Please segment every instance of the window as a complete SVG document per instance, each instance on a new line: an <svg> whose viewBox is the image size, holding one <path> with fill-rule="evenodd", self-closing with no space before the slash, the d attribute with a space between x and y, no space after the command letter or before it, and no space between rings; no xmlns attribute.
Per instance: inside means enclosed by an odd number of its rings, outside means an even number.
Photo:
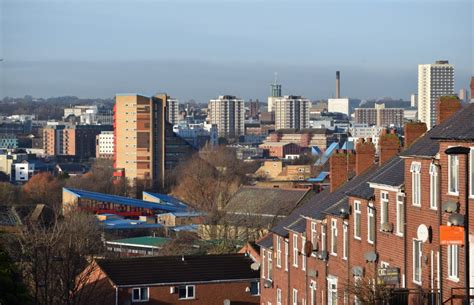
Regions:
<svg viewBox="0 0 474 305"><path fill-rule="evenodd" d="M255 296L260 295L260 282L258 281L253 281L252 283L251 281L250 291L251 295Z"/></svg>
<svg viewBox="0 0 474 305"><path fill-rule="evenodd" d="M277 237L277 262L276 264L278 268L281 268L281 257L282 251L281 246L282 238L278 236Z"/></svg>
<svg viewBox="0 0 474 305"><path fill-rule="evenodd" d="M374 243L375 229L375 224L374 209L372 204L369 204L368 208L367 206L368 221L367 226L368 224L368 234L367 239L369 243Z"/></svg>
<svg viewBox="0 0 474 305"><path fill-rule="evenodd" d="M298 267L298 237L295 233L293 236L293 265L294 267Z"/></svg>
<svg viewBox="0 0 474 305"><path fill-rule="evenodd" d="M271 281L272 280L273 270L272 256L272 252L270 251L268 251L267 258L267 279Z"/></svg>
<svg viewBox="0 0 474 305"><path fill-rule="evenodd" d="M361 239L361 211L360 202L358 201L354 201L354 238L359 239Z"/></svg>
<svg viewBox="0 0 474 305"><path fill-rule="evenodd" d="M449 245L448 248L448 276L450 279L459 280L458 268L459 266L459 249L458 245Z"/></svg>
<svg viewBox="0 0 474 305"><path fill-rule="evenodd" d="M316 305L316 300L317 296L316 291L316 282L312 280L311 279L310 288L310 305Z"/></svg>
<svg viewBox="0 0 474 305"><path fill-rule="evenodd" d="M281 305L282 303L282 290L279 288L277 288L276 303L277 305Z"/></svg>
<svg viewBox="0 0 474 305"><path fill-rule="evenodd" d="M404 198L402 194L397 194L396 212L397 214L396 233L401 236L403 236L404 230Z"/></svg>
<svg viewBox="0 0 474 305"><path fill-rule="evenodd" d="M458 173L459 161L458 156L454 155L448 155L448 193L455 195L458 195Z"/></svg>
<svg viewBox="0 0 474 305"><path fill-rule="evenodd" d="M328 305L337 305L337 278L328 278Z"/></svg>
<svg viewBox="0 0 474 305"><path fill-rule="evenodd" d="M348 239L348 225L349 224L345 223L343 225L343 259L347 259L348 255L349 246Z"/></svg>
<svg viewBox="0 0 474 305"><path fill-rule="evenodd" d="M316 231L317 223L315 222L311 222L311 242L314 250L315 248L316 250L317 238L317 229ZM312 254L314 256L316 255L314 251Z"/></svg>
<svg viewBox="0 0 474 305"><path fill-rule="evenodd" d="M331 219L331 254L333 255L337 255L337 220L335 219Z"/></svg>
<svg viewBox="0 0 474 305"><path fill-rule="evenodd" d="M389 201L388 192L382 191L381 192L381 202L380 221L382 225L386 223L388 223L388 205Z"/></svg>
<svg viewBox="0 0 474 305"><path fill-rule="evenodd" d="M289 261L289 245L288 240L285 239L285 271L288 271Z"/></svg>
<svg viewBox="0 0 474 305"><path fill-rule="evenodd" d="M322 251L326 251L326 245L327 241L326 234L326 226L327 225L323 224L321 226L321 247L320 247Z"/></svg>
<svg viewBox="0 0 474 305"><path fill-rule="evenodd" d="M438 170L438 166L432 163L431 165L430 163L430 171L429 169L430 177L430 208L436 210L438 206L439 195L439 185Z"/></svg>
<svg viewBox="0 0 474 305"><path fill-rule="evenodd" d="M195 297L195 286L193 285L182 285L184 286L179 286L178 292L179 298L180 299L194 299Z"/></svg>
<svg viewBox="0 0 474 305"><path fill-rule="evenodd" d="M419 162L412 162L410 170L412 175L412 204L415 206L421 206L421 177L420 173L421 169L421 163Z"/></svg>
<svg viewBox="0 0 474 305"><path fill-rule="evenodd" d="M421 284L421 277L422 257L422 242L419 240L414 239L413 242L413 281L416 283Z"/></svg>
<svg viewBox="0 0 474 305"><path fill-rule="evenodd" d="M470 196L473 197L474 197L474 148L471 148L470 157L470 172L469 170L470 176Z"/></svg>
<svg viewBox="0 0 474 305"><path fill-rule="evenodd" d="M266 252L264 248L262 251L262 262L261 267L262 269L261 276L264 280L265 278L265 264Z"/></svg>
<svg viewBox="0 0 474 305"><path fill-rule="evenodd" d="M304 247L306 242L306 238L302 236L301 253L303 253L302 256L302 270L305 271L306 269L306 258L307 258L305 253L304 252Z"/></svg>
<svg viewBox="0 0 474 305"><path fill-rule="evenodd" d="M292 303L293 305L297 305L298 291L295 289L293 289L292 298Z"/></svg>
<svg viewBox="0 0 474 305"><path fill-rule="evenodd" d="M141 287L139 288L133 288L132 291L132 301L135 302L144 302L149 300L149 288L147 287Z"/></svg>

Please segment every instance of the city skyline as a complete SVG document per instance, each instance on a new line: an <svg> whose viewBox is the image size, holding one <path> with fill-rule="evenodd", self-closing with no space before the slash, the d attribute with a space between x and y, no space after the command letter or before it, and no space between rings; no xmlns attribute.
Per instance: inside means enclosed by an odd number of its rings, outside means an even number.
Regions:
<svg viewBox="0 0 474 305"><path fill-rule="evenodd" d="M284 1L274 3L241 1L205 1L198 4L188 1L139 1L138 5L129 1L121 1L115 6L109 1L14 1L6 0L3 4L2 14L3 48L0 52L2 78L0 84L0 97L32 95L39 97L74 95L82 97L111 97L120 92L134 92L153 95L155 90L168 92L183 101L193 99L203 103L218 95L231 94L245 99L256 98L264 101L269 94L274 72L278 72L283 94L301 95L310 98L329 98L335 95L334 72L341 70L341 95L364 99L387 96L408 100L411 94L417 92L417 65L447 59L455 68L455 92L467 87L472 70L472 2L467 0L434 2L418 1L357 2L345 1L336 4L325 1L296 3ZM449 10L456 18L456 22L447 22L444 15ZM295 22L282 22L292 16Z"/></svg>

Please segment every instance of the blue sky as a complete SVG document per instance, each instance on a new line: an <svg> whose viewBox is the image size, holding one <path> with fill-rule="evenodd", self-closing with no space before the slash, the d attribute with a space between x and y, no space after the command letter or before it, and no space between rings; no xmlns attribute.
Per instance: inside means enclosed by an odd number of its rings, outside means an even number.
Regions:
<svg viewBox="0 0 474 305"><path fill-rule="evenodd" d="M328 98L334 93L334 71L341 70L343 95L364 98L387 96L407 99L412 92L416 92L417 63L430 63L438 59L447 59L455 66L456 88L467 87L473 68L473 22L474 8L471 0L392 1L378 0L315 0L311 1L189 0L1 0L1 56L4 60L0 65L0 97L29 95L40 96L76 95L83 97L109 97L119 92L139 92L147 94L163 91L184 100L192 98L202 101L221 94L232 94L247 98L265 98L274 72L278 72L285 93L302 95L312 98Z"/></svg>

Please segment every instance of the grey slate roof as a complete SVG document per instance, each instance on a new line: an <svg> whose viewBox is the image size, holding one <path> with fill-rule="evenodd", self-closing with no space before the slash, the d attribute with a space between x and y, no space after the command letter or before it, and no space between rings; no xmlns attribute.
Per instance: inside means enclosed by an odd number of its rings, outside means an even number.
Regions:
<svg viewBox="0 0 474 305"><path fill-rule="evenodd" d="M404 156L434 157L439 151L439 146L438 139L453 140L474 140L474 104L470 104L462 108L451 117L439 125L434 127L423 136L416 141L406 150L399 155Z"/></svg>
<svg viewBox="0 0 474 305"><path fill-rule="evenodd" d="M382 169L378 174L374 176L374 178L369 180L369 182L397 187L402 185L404 182L404 160L399 157L395 157L392 159L382 167Z"/></svg>
<svg viewBox="0 0 474 305"><path fill-rule="evenodd" d="M273 245L273 234L270 232L261 239L256 242L257 245L264 248L271 248Z"/></svg>
<svg viewBox="0 0 474 305"><path fill-rule="evenodd" d="M300 233L305 232L306 228L306 222L304 218L299 218L299 219L294 222L294 223L291 224L286 228L292 231Z"/></svg>

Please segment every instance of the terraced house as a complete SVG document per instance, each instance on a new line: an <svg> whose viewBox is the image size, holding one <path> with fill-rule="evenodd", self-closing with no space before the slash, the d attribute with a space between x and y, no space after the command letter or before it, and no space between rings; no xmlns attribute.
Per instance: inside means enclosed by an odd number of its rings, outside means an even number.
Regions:
<svg viewBox="0 0 474 305"><path fill-rule="evenodd" d="M399 137L394 133L383 133L380 138L380 154L376 163L372 142L358 142L355 151L339 151L330 158L331 187L313 197L272 228L268 234L258 242L262 262L260 267L261 279L261 305L361 304L361 291L365 282L371 290L379 290L381 298L390 299L392 304L460 304L466 296L474 294L474 269L474 224L473 213L468 218L466 208L474 204L474 104L469 104L449 117L439 115L445 119L427 133L425 124L410 123L405 126L405 146L401 147ZM462 234L467 228L470 233L463 238Z"/></svg>

